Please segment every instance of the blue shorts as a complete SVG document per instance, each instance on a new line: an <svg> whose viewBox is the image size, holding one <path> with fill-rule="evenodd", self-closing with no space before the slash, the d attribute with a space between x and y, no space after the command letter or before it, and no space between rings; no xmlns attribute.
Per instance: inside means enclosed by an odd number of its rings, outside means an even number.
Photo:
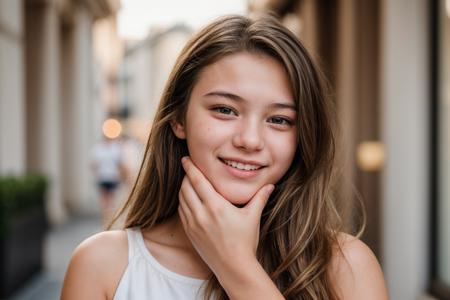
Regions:
<svg viewBox="0 0 450 300"><path fill-rule="evenodd" d="M111 192L113 191L118 187L119 183L120 182L110 181L101 181L97 183L99 187L102 191Z"/></svg>

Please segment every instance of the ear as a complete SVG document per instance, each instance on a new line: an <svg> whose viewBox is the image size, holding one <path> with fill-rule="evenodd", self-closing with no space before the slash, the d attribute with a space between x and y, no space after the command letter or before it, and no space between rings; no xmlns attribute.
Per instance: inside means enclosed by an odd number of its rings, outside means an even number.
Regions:
<svg viewBox="0 0 450 300"><path fill-rule="evenodd" d="M184 125L179 122L175 120L170 121L171 127L176 137L177 137L180 139L186 139L186 135Z"/></svg>

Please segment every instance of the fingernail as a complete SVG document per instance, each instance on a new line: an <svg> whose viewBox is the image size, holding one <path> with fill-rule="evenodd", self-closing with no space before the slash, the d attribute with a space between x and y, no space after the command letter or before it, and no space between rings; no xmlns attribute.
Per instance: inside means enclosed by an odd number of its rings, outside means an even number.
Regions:
<svg viewBox="0 0 450 300"><path fill-rule="evenodd" d="M273 191L275 186L272 184L271 184L267 186L266 189L267 193L269 194Z"/></svg>
<svg viewBox="0 0 450 300"><path fill-rule="evenodd" d="M183 156L185 157L182 157L181 161L183 164L187 162L188 157L187 156Z"/></svg>

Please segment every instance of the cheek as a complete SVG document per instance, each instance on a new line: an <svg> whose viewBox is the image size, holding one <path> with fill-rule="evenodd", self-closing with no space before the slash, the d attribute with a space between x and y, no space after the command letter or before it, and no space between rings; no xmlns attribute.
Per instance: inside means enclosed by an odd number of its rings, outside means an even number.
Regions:
<svg viewBox="0 0 450 300"><path fill-rule="evenodd" d="M297 146L296 135L291 135L293 136L289 136L282 138L280 138L277 142L272 144L272 148L271 150L273 157L274 161L276 162L277 166L276 170L277 176L276 180L279 180L287 171L291 165L294 159L294 156L296 152ZM285 145L282 147L278 146L280 145Z"/></svg>
<svg viewBox="0 0 450 300"><path fill-rule="evenodd" d="M211 178L210 170L216 149L222 144L219 136L218 136L216 128L208 122L191 122L191 126L187 129L186 136L187 143L190 156L193 162L208 179L212 179Z"/></svg>
<svg viewBox="0 0 450 300"><path fill-rule="evenodd" d="M211 125L206 122L197 122L192 124L192 126L187 130L186 135L186 139L190 153L193 154L200 152L204 153L209 150L212 146L214 142L215 134L214 135L215 130L211 126Z"/></svg>
<svg viewBox="0 0 450 300"><path fill-rule="evenodd" d="M212 135L217 128L216 122L212 119L208 112L201 111L197 112L194 112L188 115L186 119L186 130L187 138L191 138L195 139L200 138L206 138L205 135Z"/></svg>
<svg viewBox="0 0 450 300"><path fill-rule="evenodd" d="M198 152L200 151L204 153L214 151L218 147L223 144L229 139L232 128L229 126L225 126L224 123L214 119L210 116L206 114L199 114L191 117L189 124L186 130L186 137L190 152Z"/></svg>

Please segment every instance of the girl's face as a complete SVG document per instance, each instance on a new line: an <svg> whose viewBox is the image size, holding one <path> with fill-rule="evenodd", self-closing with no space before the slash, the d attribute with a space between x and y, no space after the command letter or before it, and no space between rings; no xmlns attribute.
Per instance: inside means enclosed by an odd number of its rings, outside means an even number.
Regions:
<svg viewBox="0 0 450 300"><path fill-rule="evenodd" d="M233 204L246 204L261 187L268 183L276 183L287 171L293 160L297 145L296 139L297 127L296 122L297 114L287 75L282 65L274 59L266 55L241 52L223 58L203 69L193 90L190 97L184 124L173 124L174 133L179 138L186 139L191 159L221 195Z"/></svg>

